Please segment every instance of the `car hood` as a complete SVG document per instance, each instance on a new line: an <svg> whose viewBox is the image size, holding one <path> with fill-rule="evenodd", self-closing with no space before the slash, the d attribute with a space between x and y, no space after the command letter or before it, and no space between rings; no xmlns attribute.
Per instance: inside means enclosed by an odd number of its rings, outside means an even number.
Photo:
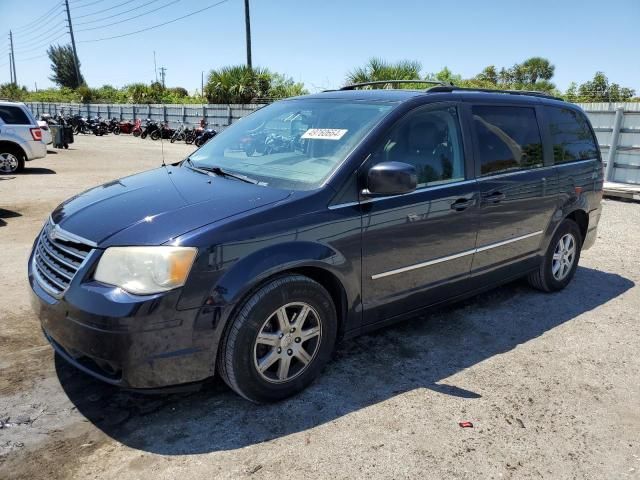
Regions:
<svg viewBox="0 0 640 480"><path fill-rule="evenodd" d="M291 192L251 184L230 178L203 174L186 167L167 166L113 181L86 191L64 202L51 215L52 220L63 229L105 247L112 245L159 245L189 231L287 198Z"/></svg>

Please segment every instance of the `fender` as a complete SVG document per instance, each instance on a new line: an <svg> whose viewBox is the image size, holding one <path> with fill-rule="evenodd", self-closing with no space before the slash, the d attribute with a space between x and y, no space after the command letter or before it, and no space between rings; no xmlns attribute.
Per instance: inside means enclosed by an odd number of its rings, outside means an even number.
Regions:
<svg viewBox="0 0 640 480"><path fill-rule="evenodd" d="M540 248L539 254L544 255L549 245L559 226L563 220L575 212L580 211L589 217L589 203L585 195L580 195L571 197L561 206L554 212L545 232Z"/></svg>
<svg viewBox="0 0 640 480"><path fill-rule="evenodd" d="M315 242L305 241L295 241L270 246L254 252L239 260L217 280L211 292L211 297L215 304L222 305L236 304L240 301L252 290L268 278L281 272L304 267L314 267L319 268L333 275L340 283L347 296L349 305L359 296L353 285L360 285L360 280L353 277L359 274L359 268L355 269L351 262L344 255L327 245Z"/></svg>

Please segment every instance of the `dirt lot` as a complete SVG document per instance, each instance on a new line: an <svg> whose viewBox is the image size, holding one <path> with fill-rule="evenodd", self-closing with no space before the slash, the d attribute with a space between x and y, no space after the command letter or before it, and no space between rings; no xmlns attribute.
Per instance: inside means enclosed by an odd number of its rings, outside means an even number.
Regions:
<svg viewBox="0 0 640 480"><path fill-rule="evenodd" d="M73 148L30 163L26 174L0 177L0 286L0 478L110 478L121 480L137 478L355 478L576 478L609 479L640 478L640 286L640 205L606 200L597 245L585 253L573 283L565 291L552 295L539 293L518 282L466 302L341 345L322 378L298 397L272 406L256 406L243 401L216 380L197 393L145 397L123 392L97 382L63 363L46 343L29 305L26 263L32 242L48 213L62 200L89 187L160 164L160 143L125 137L79 137ZM166 161L175 161L191 150L188 146L165 144ZM459 421L472 421L474 428L460 428Z"/></svg>

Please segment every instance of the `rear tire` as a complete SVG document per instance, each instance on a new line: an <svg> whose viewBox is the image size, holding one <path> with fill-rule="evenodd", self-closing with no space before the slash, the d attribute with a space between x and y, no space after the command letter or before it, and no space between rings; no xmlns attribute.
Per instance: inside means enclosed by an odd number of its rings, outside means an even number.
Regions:
<svg viewBox="0 0 640 480"><path fill-rule="evenodd" d="M305 276L294 274L289 274L271 279L247 298L230 320L220 345L218 360L218 369L222 378L236 393L255 403L274 402L291 396L307 387L320 373L332 354L337 332L336 310L330 295L320 284Z"/></svg>
<svg viewBox="0 0 640 480"><path fill-rule="evenodd" d="M578 225L572 219L565 219L558 227L549 245L539 268L528 276L528 282L536 289L547 292L552 292L564 289L571 281L577 268L580 256L583 239Z"/></svg>
<svg viewBox="0 0 640 480"><path fill-rule="evenodd" d="M25 164L25 158L23 152L16 147L9 146L0 147L0 174L9 174L21 172L24 168Z"/></svg>

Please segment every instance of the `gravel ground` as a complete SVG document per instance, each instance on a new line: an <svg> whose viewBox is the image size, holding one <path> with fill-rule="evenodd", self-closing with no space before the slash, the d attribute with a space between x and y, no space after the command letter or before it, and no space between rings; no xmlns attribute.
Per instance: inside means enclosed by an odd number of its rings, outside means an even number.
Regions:
<svg viewBox="0 0 640 480"><path fill-rule="evenodd" d="M285 477L346 479L363 478L571 478L610 479L640 478L640 328L637 321L640 310L640 205L606 200L596 246L584 253L575 279L563 293L539 294L520 281L429 315L342 344L321 379L299 396L275 405L257 407L238 398L216 379L196 393L155 396L133 395L102 384L64 364L47 345L29 305L26 263L32 242L48 213L62 200L86 188L161 164L160 143L128 137L80 137L70 149L30 163L26 174L0 177L0 286L0 478L100 478L124 480L138 478L266 478ZM166 162L178 160L192 149L188 146L164 143ZM460 428L460 421L473 421L473 428Z"/></svg>

